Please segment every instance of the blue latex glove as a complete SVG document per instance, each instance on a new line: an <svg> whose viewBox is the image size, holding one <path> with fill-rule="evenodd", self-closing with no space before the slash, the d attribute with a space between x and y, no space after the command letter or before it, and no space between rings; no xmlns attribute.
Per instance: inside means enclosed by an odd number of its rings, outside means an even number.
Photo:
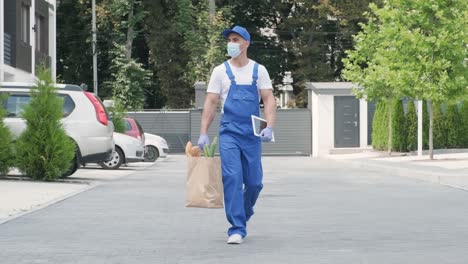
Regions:
<svg viewBox="0 0 468 264"><path fill-rule="evenodd" d="M270 142L272 139L273 129L270 127L266 127L266 128L262 130L260 134L261 140L263 142Z"/></svg>
<svg viewBox="0 0 468 264"><path fill-rule="evenodd" d="M210 144L208 135L206 134L200 134L199 140L198 141L198 145L200 149L201 150L203 151L205 145L209 145Z"/></svg>

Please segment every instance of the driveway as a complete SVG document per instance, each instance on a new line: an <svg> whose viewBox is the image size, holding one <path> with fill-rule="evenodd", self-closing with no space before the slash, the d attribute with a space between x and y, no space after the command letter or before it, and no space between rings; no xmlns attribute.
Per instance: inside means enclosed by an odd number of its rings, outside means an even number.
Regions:
<svg viewBox="0 0 468 264"><path fill-rule="evenodd" d="M308 157L264 157L264 188L248 229L249 233L245 243L239 246L225 245L227 224L222 210L184 209L185 156L173 156L166 160L136 171L129 175L100 185L63 201L0 225L0 260L4 264L35 263L140 263L335 263L339 264L366 263L374 264L393 263L429 264L466 263L466 250L468 246L468 192L461 190L408 178L393 176L391 171L363 167L357 168L339 161L312 159Z"/></svg>

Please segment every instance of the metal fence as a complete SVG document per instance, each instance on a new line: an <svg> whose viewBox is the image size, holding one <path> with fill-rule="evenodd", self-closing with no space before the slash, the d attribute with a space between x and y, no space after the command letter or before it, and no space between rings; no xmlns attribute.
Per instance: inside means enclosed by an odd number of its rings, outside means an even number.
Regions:
<svg viewBox="0 0 468 264"><path fill-rule="evenodd" d="M159 135L165 138L170 146L170 153L184 153L185 145L189 140L195 143L198 139L201 120L201 110L171 111L161 111L129 112L128 116L135 118L142 126L145 132ZM309 109L278 109L275 127L275 143L263 144L263 154L268 155L311 155L312 151L312 126L311 113ZM218 112L208 132L211 139L218 134L218 125L221 114Z"/></svg>

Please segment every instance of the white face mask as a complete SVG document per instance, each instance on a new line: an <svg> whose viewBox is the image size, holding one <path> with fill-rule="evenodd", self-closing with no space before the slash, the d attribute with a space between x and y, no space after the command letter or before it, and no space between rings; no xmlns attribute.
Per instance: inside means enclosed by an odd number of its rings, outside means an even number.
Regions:
<svg viewBox="0 0 468 264"><path fill-rule="evenodd" d="M236 43L228 43L227 46L227 52L230 57L235 58L240 55L241 51L240 48L240 44Z"/></svg>

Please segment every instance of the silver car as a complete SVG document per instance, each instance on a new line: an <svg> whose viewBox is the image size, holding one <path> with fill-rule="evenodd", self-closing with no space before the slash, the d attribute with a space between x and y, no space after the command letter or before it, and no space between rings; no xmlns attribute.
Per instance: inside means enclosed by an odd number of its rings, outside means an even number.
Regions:
<svg viewBox="0 0 468 264"><path fill-rule="evenodd" d="M78 169L81 164L90 163L95 163L110 160L114 149L113 131L114 127L102 102L92 93L84 91L78 86L74 85L60 84L56 84L57 93L63 100L63 114L62 123L67 134L76 143L76 153L72 168L63 176L68 176L74 173ZM10 129L14 137L18 137L22 133L26 126L25 120L21 118L22 108L31 101L30 93L35 84L31 83L0 83L0 95L7 95L4 108L5 107L7 114L5 121L6 126Z"/></svg>

